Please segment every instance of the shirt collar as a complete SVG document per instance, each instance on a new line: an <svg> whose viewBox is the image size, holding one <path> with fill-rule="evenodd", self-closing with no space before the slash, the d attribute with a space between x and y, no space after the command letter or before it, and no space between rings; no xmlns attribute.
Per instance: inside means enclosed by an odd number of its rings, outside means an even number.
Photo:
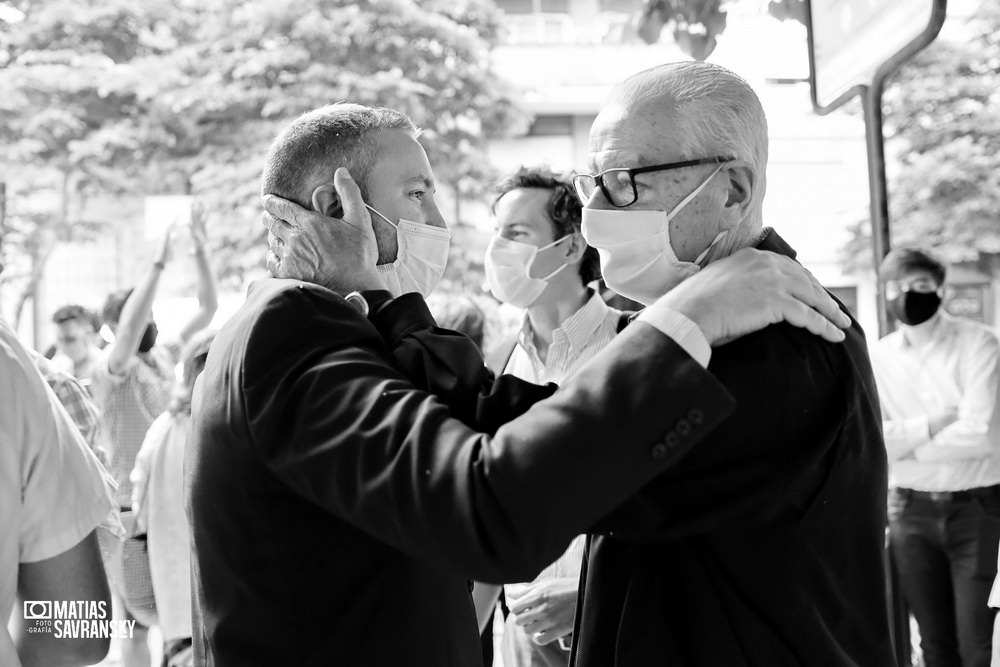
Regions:
<svg viewBox="0 0 1000 667"><path fill-rule="evenodd" d="M590 339L604 320L611 309L595 291L587 303L566 320L556 332L562 330L568 339L571 349L579 351Z"/></svg>
<svg viewBox="0 0 1000 667"><path fill-rule="evenodd" d="M552 338L553 344L558 340L563 339L567 340L573 351L581 349L596 331L611 310L598 293L592 292L588 301L579 309L562 323L560 327L554 330ZM529 318L526 311L517 338L519 345L526 350L531 351L535 350L534 339Z"/></svg>
<svg viewBox="0 0 1000 667"><path fill-rule="evenodd" d="M942 308L934 315L935 321L933 324L932 334L928 343L937 343L950 337L954 331L955 325L955 319ZM909 349L914 349L905 335L902 329L898 329L890 335L892 345L896 350Z"/></svg>

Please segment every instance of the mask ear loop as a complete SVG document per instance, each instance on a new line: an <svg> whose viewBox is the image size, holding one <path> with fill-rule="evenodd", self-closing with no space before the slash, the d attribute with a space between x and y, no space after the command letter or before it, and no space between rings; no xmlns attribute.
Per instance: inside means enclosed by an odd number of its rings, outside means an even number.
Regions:
<svg viewBox="0 0 1000 667"><path fill-rule="evenodd" d="M535 253L531 260L526 266L526 276L534 280L539 280L548 281L569 265L565 262L545 277L537 278L531 278L530 271L537 257L539 252L556 246L565 240L570 238L577 232L575 232L566 235L544 246L537 248Z"/></svg>
<svg viewBox="0 0 1000 667"><path fill-rule="evenodd" d="M398 230L398 225L392 222L385 216L373 207L365 203L365 207L371 212L377 215L388 224L394 228L394 229Z"/></svg>

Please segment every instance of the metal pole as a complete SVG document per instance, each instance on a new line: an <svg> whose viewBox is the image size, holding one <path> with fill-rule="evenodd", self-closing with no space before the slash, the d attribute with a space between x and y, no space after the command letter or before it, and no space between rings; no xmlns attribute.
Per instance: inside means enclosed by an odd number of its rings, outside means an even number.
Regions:
<svg viewBox="0 0 1000 667"><path fill-rule="evenodd" d="M3 260L4 256L4 242L6 231L6 182L0 180L0 275L4 270ZM2 283L0 283L0 317L2 317L3 310Z"/></svg>
<svg viewBox="0 0 1000 667"><path fill-rule="evenodd" d="M870 199L870 214L873 260L876 271L891 246L889 219L887 185L884 148L882 100L884 85L884 78L876 78L872 85L863 87L861 92L866 138ZM889 332L888 318L885 307L884 285L880 279L876 281L877 295L878 336L882 337Z"/></svg>

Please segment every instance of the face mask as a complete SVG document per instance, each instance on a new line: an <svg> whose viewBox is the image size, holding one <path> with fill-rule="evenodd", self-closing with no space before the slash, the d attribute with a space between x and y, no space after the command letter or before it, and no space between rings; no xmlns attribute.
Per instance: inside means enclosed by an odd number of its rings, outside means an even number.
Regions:
<svg viewBox="0 0 1000 667"><path fill-rule="evenodd" d="M905 291L887 302L888 312L903 324L912 326L922 324L934 316L941 304L941 297L935 292L924 293L911 291Z"/></svg>
<svg viewBox="0 0 1000 667"><path fill-rule="evenodd" d="M146 327L144 331L138 347L138 352L143 353L147 352L153 348L156 342L158 334L158 329L155 322L150 322Z"/></svg>
<svg viewBox="0 0 1000 667"><path fill-rule="evenodd" d="M385 282L387 289L395 296L410 292L418 292L427 298L436 286L444 272L448 258L451 234L450 230L408 220L400 219L398 224L392 222L374 208L366 204L366 207L396 229L397 241L397 259L390 264L379 265L375 268Z"/></svg>
<svg viewBox="0 0 1000 667"><path fill-rule="evenodd" d="M604 279L610 288L626 297L648 305L677 285L700 270L702 261L728 232L720 232L705 250L692 262L681 261L676 256L670 240L669 223L682 209L702 191L724 165L719 165L697 188L683 199L669 212L658 210L604 210L584 208L582 214L582 232L587 243L598 250Z"/></svg>
<svg viewBox="0 0 1000 667"><path fill-rule="evenodd" d="M572 236L565 236L542 247L537 247L530 244L509 240L499 236L494 236L487 249L485 259L485 274L493 294L498 300L519 308L526 308L536 301L548 284L549 280L569 265L565 263L543 278L530 278L530 270L539 252L556 246Z"/></svg>

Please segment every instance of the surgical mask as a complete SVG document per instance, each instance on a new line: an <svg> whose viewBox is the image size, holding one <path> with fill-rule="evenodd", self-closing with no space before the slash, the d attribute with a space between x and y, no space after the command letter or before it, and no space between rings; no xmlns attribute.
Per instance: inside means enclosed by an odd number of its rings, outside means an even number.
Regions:
<svg viewBox="0 0 1000 667"><path fill-rule="evenodd" d="M720 232L705 250L698 255L693 262L682 261L677 258L670 239L669 223L692 200L702 191L724 165L719 165L697 188L683 199L669 212L658 210L622 210L584 209L582 213L582 232L587 243L598 250L603 277L608 286L618 293L647 306L674 287L700 270L703 260L728 232Z"/></svg>
<svg viewBox="0 0 1000 667"><path fill-rule="evenodd" d="M411 292L418 292L426 298L435 288L446 268L449 252L451 232L447 229L400 218L398 224L392 222L377 210L366 204L367 208L381 218L396 230L397 242L397 256L395 261L389 264L378 265L376 269L385 282L387 289L395 296Z"/></svg>
<svg viewBox="0 0 1000 667"><path fill-rule="evenodd" d="M935 292L926 292L905 291L887 302L888 311L899 321L903 324L913 326L921 324L931 319L941 306L941 297Z"/></svg>
<svg viewBox="0 0 1000 667"><path fill-rule="evenodd" d="M546 288L549 280L569 265L564 263L542 279L530 277L530 270L540 252L556 246L572 236L568 235L544 246L538 247L530 244L514 241L498 236L493 237L487 249L484 262L486 279L494 296L500 301L519 308L526 308L534 303Z"/></svg>

